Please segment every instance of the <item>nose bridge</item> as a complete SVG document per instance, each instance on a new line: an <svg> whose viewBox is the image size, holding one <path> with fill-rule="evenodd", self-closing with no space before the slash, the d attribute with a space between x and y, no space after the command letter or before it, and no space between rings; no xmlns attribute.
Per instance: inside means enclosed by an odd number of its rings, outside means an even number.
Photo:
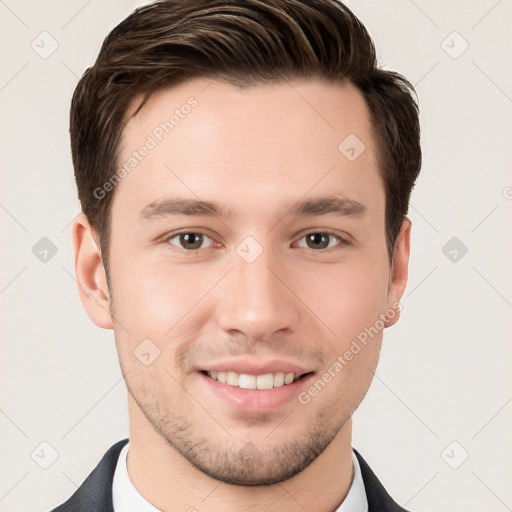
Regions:
<svg viewBox="0 0 512 512"><path fill-rule="evenodd" d="M246 237L237 247L233 255L233 269L223 285L221 304L218 311L220 327L226 331L236 330L242 332L249 338L255 341L267 339L278 331L288 330L292 331L296 329L299 313L297 301L293 294L282 281L286 281L286 272L283 268L283 264L279 261L280 255L270 248L264 248L252 237Z"/></svg>

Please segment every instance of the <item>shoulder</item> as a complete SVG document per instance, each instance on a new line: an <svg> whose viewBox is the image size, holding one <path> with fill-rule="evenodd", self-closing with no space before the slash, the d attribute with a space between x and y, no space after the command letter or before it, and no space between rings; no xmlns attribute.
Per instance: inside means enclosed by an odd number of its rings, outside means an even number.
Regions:
<svg viewBox="0 0 512 512"><path fill-rule="evenodd" d="M384 487L365 460L357 450L353 449L359 463L364 484L368 503L368 512L409 512L397 503L393 499Z"/></svg>
<svg viewBox="0 0 512 512"><path fill-rule="evenodd" d="M119 455L124 445L128 442L128 437L114 444L103 456L98 464L81 485L67 501L52 510L51 512L108 512L113 511L112 498L112 487L113 477Z"/></svg>

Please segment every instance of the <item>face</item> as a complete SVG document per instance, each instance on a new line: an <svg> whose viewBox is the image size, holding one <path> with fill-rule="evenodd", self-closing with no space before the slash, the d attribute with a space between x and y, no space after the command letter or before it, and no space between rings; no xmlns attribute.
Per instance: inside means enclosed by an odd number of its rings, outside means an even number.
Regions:
<svg viewBox="0 0 512 512"><path fill-rule="evenodd" d="M378 169L368 110L360 93L353 86L309 81L257 86L242 90L218 81L196 80L158 92L124 128L119 164L126 170L116 187L112 205L110 264L112 317L117 348L130 399L130 414L138 415L140 429L154 432L202 472L225 482L250 485L280 482L298 473L314 461L343 430L368 388L379 357L383 327L395 322L399 314L396 307L405 286L408 249L408 225L404 225L393 264L388 261L385 236L385 193Z"/></svg>

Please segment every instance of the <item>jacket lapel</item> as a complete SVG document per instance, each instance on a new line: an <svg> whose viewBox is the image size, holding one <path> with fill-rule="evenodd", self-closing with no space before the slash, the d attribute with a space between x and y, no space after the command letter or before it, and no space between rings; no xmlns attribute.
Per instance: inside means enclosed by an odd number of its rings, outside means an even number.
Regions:
<svg viewBox="0 0 512 512"><path fill-rule="evenodd" d="M112 489L113 477L120 452L123 446L128 442L128 438L116 443L106 452L96 467L77 490L66 502L51 511L53 512L113 512Z"/></svg>
<svg viewBox="0 0 512 512"><path fill-rule="evenodd" d="M409 512L396 503L387 492L369 466L357 450L353 449L359 462L368 502L368 512Z"/></svg>

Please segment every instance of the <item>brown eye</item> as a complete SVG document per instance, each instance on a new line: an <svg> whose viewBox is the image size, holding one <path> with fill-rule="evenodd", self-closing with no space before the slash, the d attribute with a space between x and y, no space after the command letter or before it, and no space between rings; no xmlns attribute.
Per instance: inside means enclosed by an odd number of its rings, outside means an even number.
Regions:
<svg viewBox="0 0 512 512"><path fill-rule="evenodd" d="M201 233L193 232L183 232L170 237L166 240L173 245L174 245L179 245L180 248L192 251L193 250L197 250L202 248L203 242L207 239L211 240L208 236ZM178 239L178 244L171 242L175 239Z"/></svg>
<svg viewBox="0 0 512 512"><path fill-rule="evenodd" d="M327 232L314 232L306 235L300 240L305 239L307 248L315 250L320 249L325 249L337 245L336 243L330 244L331 240L335 239L338 243L342 241L340 237L331 233Z"/></svg>

